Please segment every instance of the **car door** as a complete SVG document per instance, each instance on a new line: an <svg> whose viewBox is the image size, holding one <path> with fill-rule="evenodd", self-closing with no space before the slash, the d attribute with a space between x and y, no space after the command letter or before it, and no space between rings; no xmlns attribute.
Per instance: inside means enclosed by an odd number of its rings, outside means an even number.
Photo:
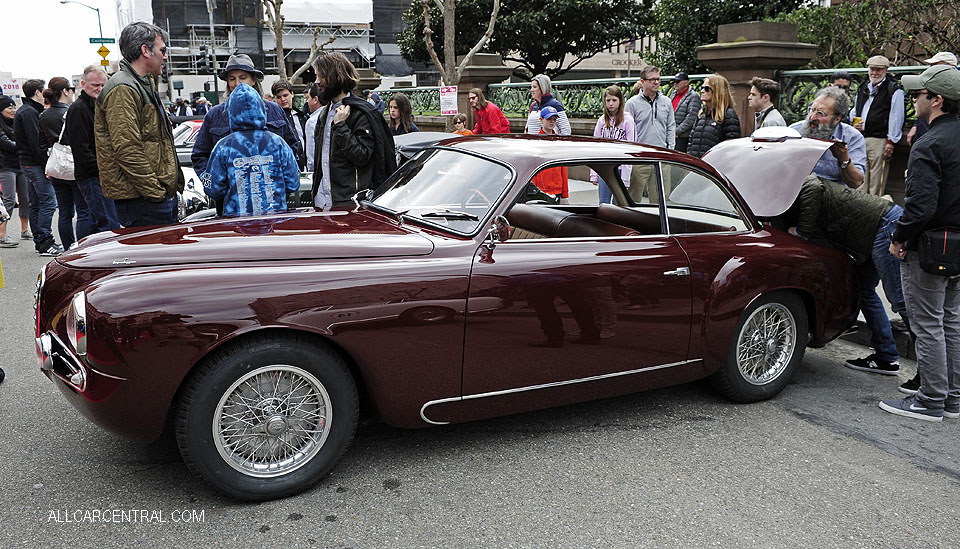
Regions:
<svg viewBox="0 0 960 549"><path fill-rule="evenodd" d="M511 238L492 247L482 246L474 258L470 287L464 353L463 398L501 391L523 391L549 384L572 384L644 371L670 376L665 370L687 367L691 313L691 284L688 259L676 239L663 233L660 221L662 204L635 204L635 211L655 217L652 233L615 236L572 236L552 237L514 225ZM549 208L551 215L575 212L580 223L587 223L597 215L596 191L583 193L583 182L571 166L570 189L571 205L526 204L526 208ZM483 311L479 305L492 297L499 301L498 307Z"/></svg>

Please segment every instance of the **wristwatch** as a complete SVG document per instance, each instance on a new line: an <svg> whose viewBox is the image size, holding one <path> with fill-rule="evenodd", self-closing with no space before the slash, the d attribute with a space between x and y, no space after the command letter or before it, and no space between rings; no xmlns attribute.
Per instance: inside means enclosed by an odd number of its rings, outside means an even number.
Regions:
<svg viewBox="0 0 960 549"><path fill-rule="evenodd" d="M840 170L841 169L845 169L851 162L851 160L849 159L839 163Z"/></svg>

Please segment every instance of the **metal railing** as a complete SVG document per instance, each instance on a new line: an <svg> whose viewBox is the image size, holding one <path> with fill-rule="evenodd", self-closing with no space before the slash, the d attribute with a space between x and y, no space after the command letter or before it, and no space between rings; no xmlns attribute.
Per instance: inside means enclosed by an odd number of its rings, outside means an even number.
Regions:
<svg viewBox="0 0 960 549"><path fill-rule="evenodd" d="M778 109L789 124L805 118L808 106L812 102L817 91L830 84L830 78L836 70L843 70L855 77L868 75L868 69L863 68L841 69L795 70L777 72L781 91ZM930 67L924 66L905 66L903 67L890 67L887 72L894 75L918 74ZM905 95L906 126L912 126L915 119L913 102ZM851 106L856 95L860 82L853 81L850 88Z"/></svg>
<svg viewBox="0 0 960 549"><path fill-rule="evenodd" d="M412 106L412 111L414 115L427 116L440 116L440 87L432 86L421 87L382 89L374 90L385 104L389 104L390 98L397 93L403 93L410 99Z"/></svg>

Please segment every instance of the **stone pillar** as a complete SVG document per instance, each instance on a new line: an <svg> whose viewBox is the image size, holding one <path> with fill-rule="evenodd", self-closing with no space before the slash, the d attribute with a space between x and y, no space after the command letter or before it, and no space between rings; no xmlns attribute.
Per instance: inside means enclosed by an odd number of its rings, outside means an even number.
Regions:
<svg viewBox="0 0 960 549"><path fill-rule="evenodd" d="M797 42L797 26L789 23L753 22L719 25L717 43L697 47L699 60L710 69L723 75L731 83L734 100L734 107L741 121L741 128L744 136L750 135L754 128L754 110L749 107L747 99L750 91L750 80L756 76L774 79L776 71L796 69L805 65L816 56L818 45Z"/></svg>
<svg viewBox="0 0 960 549"><path fill-rule="evenodd" d="M468 98L469 90L474 87L479 88L487 95L487 86L491 84L500 83L509 78L512 73L512 69L503 65L502 59L499 54L485 53L477 53L472 59L470 64L465 67L458 85L458 111L467 115L467 128L472 129L475 123L473 110L470 106ZM458 63L463 59L458 57Z"/></svg>
<svg viewBox="0 0 960 549"><path fill-rule="evenodd" d="M373 90L378 88L380 86L382 79L373 69L367 68L358 68L357 71L360 79L357 87L357 91L361 91L367 89Z"/></svg>

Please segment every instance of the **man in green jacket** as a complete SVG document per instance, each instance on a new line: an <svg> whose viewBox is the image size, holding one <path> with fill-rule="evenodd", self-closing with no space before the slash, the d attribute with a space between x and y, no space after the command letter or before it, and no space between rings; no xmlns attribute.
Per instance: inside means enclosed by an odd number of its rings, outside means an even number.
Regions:
<svg viewBox="0 0 960 549"><path fill-rule="evenodd" d="M118 220L124 227L172 224L177 222L177 208L176 193L183 190L183 178L175 151L170 124L156 88L155 78L160 75L167 57L166 33L154 25L137 21L125 27L121 33L119 45L123 59L120 63L120 70L110 78L98 97L95 108L94 127L97 156L103 195L115 201Z"/></svg>
<svg viewBox="0 0 960 549"><path fill-rule="evenodd" d="M899 354L886 311L876 291L877 286L882 279L885 294L893 310L906 320L906 308L900 279L900 261L892 257L887 250L892 232L903 211L899 205L874 195L863 193L841 184L811 175L805 180L798 197L784 219L790 226L789 233L847 252L855 259L860 285L860 307L870 332L874 353L866 357L847 360L845 365L853 369L888 375L896 375L899 370Z"/></svg>

